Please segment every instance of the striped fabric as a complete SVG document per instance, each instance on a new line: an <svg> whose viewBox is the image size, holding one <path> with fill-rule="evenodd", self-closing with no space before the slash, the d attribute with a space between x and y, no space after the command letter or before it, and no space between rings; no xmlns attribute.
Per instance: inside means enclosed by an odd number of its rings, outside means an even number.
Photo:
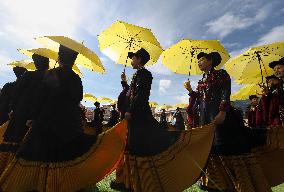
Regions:
<svg viewBox="0 0 284 192"><path fill-rule="evenodd" d="M0 178L0 186L3 191L11 191L15 192L28 191L64 192L69 191L77 191L96 183L102 179L116 168L118 163L123 156L126 141L127 129L127 121L123 121L104 133L99 135L96 142L86 154L71 161L56 163L50 163L27 161L23 159L14 158L5 169Z"/></svg>
<svg viewBox="0 0 284 192"><path fill-rule="evenodd" d="M155 156L143 157L129 155L130 174L132 189L137 192L175 192L182 191L196 182L200 175L201 171L205 165L210 151L213 139L213 125L209 125L193 129L187 131L183 131L176 143L169 147L169 149Z"/></svg>

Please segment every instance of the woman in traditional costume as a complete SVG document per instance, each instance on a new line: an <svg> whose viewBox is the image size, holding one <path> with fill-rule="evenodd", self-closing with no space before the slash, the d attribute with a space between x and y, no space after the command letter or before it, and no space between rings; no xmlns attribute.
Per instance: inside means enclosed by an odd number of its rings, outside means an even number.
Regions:
<svg viewBox="0 0 284 192"><path fill-rule="evenodd" d="M210 148L213 136L211 124L191 131L180 131L182 132L167 131L152 115L149 103L149 99L153 75L143 66L150 60L150 55L143 47L135 53L131 52L127 55L132 59L132 67L137 70L132 79L129 90L124 97L120 96L120 98L124 98L128 101L120 101L123 103L128 103L126 109L125 117L128 121L128 129L127 150L129 154L125 161L128 161L131 188L135 191L155 192L160 191L181 191L192 185L200 175L201 169L205 164ZM127 78L122 74L122 80Z"/></svg>
<svg viewBox="0 0 284 192"><path fill-rule="evenodd" d="M41 95L39 97L38 102L34 103L33 109L39 113L31 120L31 126L21 143L12 160L6 167L0 178L0 186L2 191L77 191L86 187L94 184L100 180L114 169L116 164L122 156L122 153L125 145L126 129L126 124L123 122L107 132L100 135L98 137L85 134L81 125L81 113L79 104L83 97L83 90L81 78L71 70L78 53L64 46L60 45L59 52L59 67L51 70L44 76L40 90Z"/></svg>
<svg viewBox="0 0 284 192"><path fill-rule="evenodd" d="M198 102L194 104L197 108L199 123L200 125L204 125L213 122L215 123L214 134L214 140L212 146L211 153L207 163L205 174L201 179L201 188L210 191L269 191L269 187L265 181L263 174L257 169L257 165L254 158L250 154L250 148L247 131L243 123L242 115L230 105L231 83L230 77L224 69L216 70L215 67L219 65L221 61L221 56L218 52L206 53L202 52L197 55L199 62L199 68L204 72L203 77L198 84L197 91L193 91L189 81L186 85L192 101Z"/></svg>
<svg viewBox="0 0 284 192"><path fill-rule="evenodd" d="M4 124L9 118L9 114L11 111L12 100L14 93L14 89L19 80L23 74L27 71L25 68L16 66L16 67L13 68L14 73L16 76L16 81L7 83L4 85L0 93L0 126Z"/></svg>
<svg viewBox="0 0 284 192"><path fill-rule="evenodd" d="M49 59L36 54L32 56L37 71L27 71L18 79L16 84L13 90L13 95L11 101L11 117L9 122L7 122L5 128L0 130L2 134L0 134L2 138L0 144L0 161L0 173L2 173L3 169L9 161L11 154L15 152L28 129L26 125L27 120L32 119L36 112L32 110L33 102L37 101L39 94L39 89L40 83L45 73L49 66Z"/></svg>

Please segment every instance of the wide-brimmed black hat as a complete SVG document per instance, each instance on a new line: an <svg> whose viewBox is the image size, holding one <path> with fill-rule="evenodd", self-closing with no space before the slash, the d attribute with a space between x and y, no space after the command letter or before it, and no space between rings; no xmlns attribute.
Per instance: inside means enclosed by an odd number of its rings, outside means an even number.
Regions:
<svg viewBox="0 0 284 192"><path fill-rule="evenodd" d="M208 59L208 60L212 60L212 66L214 67L218 66L221 62L222 60L221 56L218 52L214 52L208 53L201 52L197 55L197 59L201 59L199 58L204 57Z"/></svg>
<svg viewBox="0 0 284 192"><path fill-rule="evenodd" d="M255 98L259 98L255 95L250 95L249 98L249 100L251 100Z"/></svg>
<svg viewBox="0 0 284 192"><path fill-rule="evenodd" d="M78 54L79 53L65 46L61 45L60 45L58 54L60 59L64 62L66 63L64 64L73 64L77 57Z"/></svg>
<svg viewBox="0 0 284 192"><path fill-rule="evenodd" d="M96 106L100 105L101 104L97 101L93 104Z"/></svg>
<svg viewBox="0 0 284 192"><path fill-rule="evenodd" d="M281 60L271 62L270 64L269 62L269 67L273 69L276 65L284 65L284 57L280 59Z"/></svg>
<svg viewBox="0 0 284 192"><path fill-rule="evenodd" d="M13 71L16 77L19 78L26 72L27 72L27 69L23 67L15 66L14 68L13 66Z"/></svg>
<svg viewBox="0 0 284 192"><path fill-rule="evenodd" d="M33 54L32 57L33 60L36 68L38 70L47 70L49 67L49 58L36 54Z"/></svg>
<svg viewBox="0 0 284 192"><path fill-rule="evenodd" d="M140 49L136 52L128 52L128 56L131 60L133 56L137 56L142 59L141 60L141 61L144 66L150 59L150 54L143 48Z"/></svg>

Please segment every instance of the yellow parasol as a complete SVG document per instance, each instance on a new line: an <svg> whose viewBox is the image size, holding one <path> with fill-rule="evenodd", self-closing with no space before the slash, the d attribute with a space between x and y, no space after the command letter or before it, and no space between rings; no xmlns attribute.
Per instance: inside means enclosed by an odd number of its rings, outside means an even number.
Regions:
<svg viewBox="0 0 284 192"><path fill-rule="evenodd" d="M62 36L43 36L45 37L41 37L35 38L38 42L47 47L57 52L58 52L60 44L69 48L79 53L75 62L77 64L81 65L89 70L101 73L104 73L105 71L104 67L101 62L98 56L92 51L84 45L68 37Z"/></svg>
<svg viewBox="0 0 284 192"><path fill-rule="evenodd" d="M8 65L14 67L18 66L19 67L23 67L27 69L29 71L35 71L36 69L34 64L33 61L25 60L21 60L19 61L14 61L6 65Z"/></svg>
<svg viewBox="0 0 284 192"><path fill-rule="evenodd" d="M163 109L167 110L171 108L174 108L170 105L164 105L166 104L159 106L159 109Z"/></svg>
<svg viewBox="0 0 284 192"><path fill-rule="evenodd" d="M36 49L28 49L30 50L24 49L17 49L19 52L31 58L33 54L37 54L47 58L49 58L49 68L51 69L57 67L58 67L58 62L57 64L58 58L58 53L52 50L45 48L38 48ZM75 65L74 64L73 68L72 68L75 73L81 76L82 75L79 68Z"/></svg>
<svg viewBox="0 0 284 192"><path fill-rule="evenodd" d="M112 100L110 104L112 105L117 104L118 100L116 99L114 100Z"/></svg>
<svg viewBox="0 0 284 192"><path fill-rule="evenodd" d="M97 98L93 95L90 93L84 93L83 98L84 100L93 101L91 102L96 102L97 100Z"/></svg>
<svg viewBox="0 0 284 192"><path fill-rule="evenodd" d="M105 97L101 97L97 98L98 103L99 102L110 103L112 102L112 99Z"/></svg>
<svg viewBox="0 0 284 192"><path fill-rule="evenodd" d="M156 102L149 102L150 107L157 107L158 105L158 103Z"/></svg>
<svg viewBox="0 0 284 192"><path fill-rule="evenodd" d="M250 95L260 95L262 92L262 90L260 86L256 84L249 84L247 85L246 85L240 89L240 90L235 93L231 95L231 99L232 101L239 100L244 100L248 99Z"/></svg>
<svg viewBox="0 0 284 192"><path fill-rule="evenodd" d="M178 107L181 108L185 108L189 105L185 103L179 103L177 104L173 107L178 108Z"/></svg>
<svg viewBox="0 0 284 192"><path fill-rule="evenodd" d="M198 62L197 55L201 52L209 53L212 52L217 52L221 55L222 61L217 67L217 69L221 68L225 62L227 62L230 57L226 50L218 40L201 40L185 39L172 46L165 50L162 54L162 63L168 68L175 73L179 74L198 75L202 74L202 73L198 66Z"/></svg>
<svg viewBox="0 0 284 192"><path fill-rule="evenodd" d="M253 83L257 84L260 83L264 83L264 77L271 75L275 72L269 67L269 63L273 61L279 60L280 58L284 57L284 41L278 42L266 45L251 48L244 53L232 59L226 63L225 68L231 76L235 78L237 83Z"/></svg>
<svg viewBox="0 0 284 192"><path fill-rule="evenodd" d="M101 51L116 63L131 66L131 61L128 57L128 52L135 52L141 48L143 48L149 52L150 56L150 61L145 65L148 65L156 63L159 57L163 50L160 45L160 44L157 40L153 34L150 29L145 28L130 24L120 21L116 21L118 22L113 23L110 27L105 30L98 36L99 45Z"/></svg>

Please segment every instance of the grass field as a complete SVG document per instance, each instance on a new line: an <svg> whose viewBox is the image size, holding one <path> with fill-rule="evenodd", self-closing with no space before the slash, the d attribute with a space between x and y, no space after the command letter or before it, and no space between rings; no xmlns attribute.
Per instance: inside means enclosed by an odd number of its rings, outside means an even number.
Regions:
<svg viewBox="0 0 284 192"><path fill-rule="evenodd" d="M112 190L109 186L110 181L114 179L115 175L114 172L107 177L105 179L98 183L96 187L93 187L85 191L90 192L117 192L116 190ZM184 191L185 192L203 192L203 191L199 189L197 185L196 184L192 186ZM284 192L284 183L278 186L273 188L272 191L275 192Z"/></svg>

